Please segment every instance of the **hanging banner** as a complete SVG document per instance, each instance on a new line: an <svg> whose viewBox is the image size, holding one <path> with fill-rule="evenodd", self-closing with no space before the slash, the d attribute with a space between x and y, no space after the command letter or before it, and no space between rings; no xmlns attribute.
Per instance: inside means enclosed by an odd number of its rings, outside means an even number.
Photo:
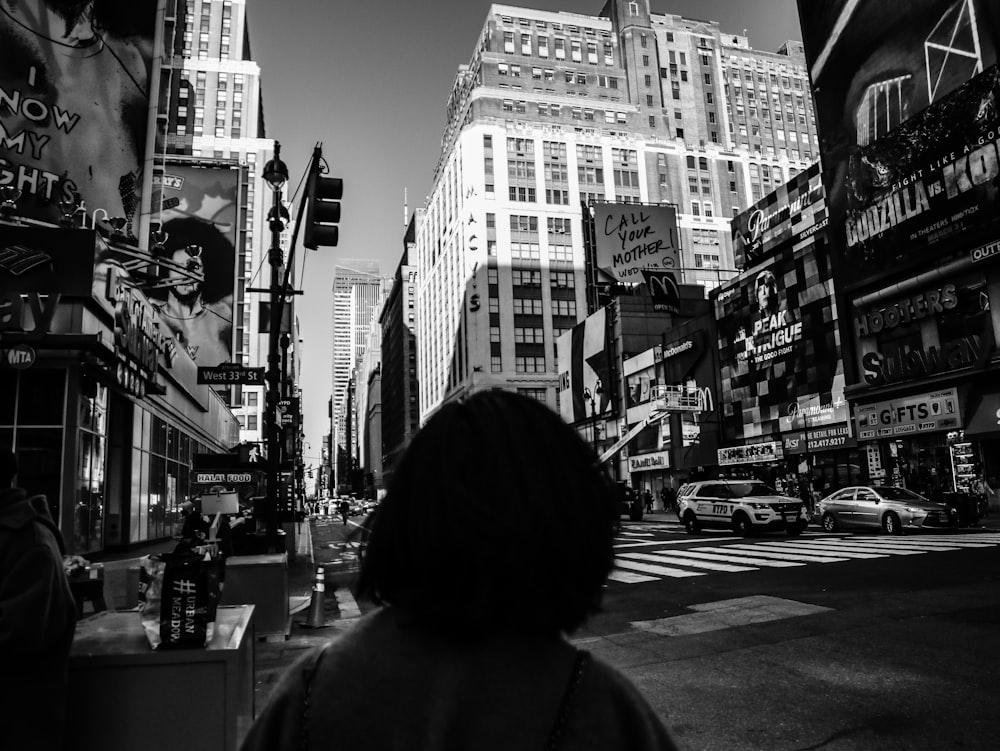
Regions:
<svg viewBox="0 0 1000 751"><path fill-rule="evenodd" d="M597 203L594 207L595 217L596 266L617 282L634 283L643 281L643 269L671 270L680 268L679 250L680 246L676 209L669 205L641 206L630 204Z"/></svg>
<svg viewBox="0 0 1000 751"><path fill-rule="evenodd" d="M159 184L164 209L159 212L160 230L166 233L164 257L173 263L171 267L161 266L159 286L152 294L157 311L198 367L213 367L233 360L233 303L236 278L239 169L227 164L208 165L204 164L168 163ZM177 266L201 276L202 281L179 271Z"/></svg>
<svg viewBox="0 0 1000 751"><path fill-rule="evenodd" d="M657 311L679 314L681 310L680 296L677 281L673 272L664 270L648 269L642 269L642 277L649 290L653 305L653 309Z"/></svg>

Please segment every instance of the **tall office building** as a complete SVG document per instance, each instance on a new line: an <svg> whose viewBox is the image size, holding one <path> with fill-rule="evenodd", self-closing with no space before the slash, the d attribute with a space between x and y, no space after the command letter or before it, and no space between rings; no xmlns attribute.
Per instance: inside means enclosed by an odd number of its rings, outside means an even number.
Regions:
<svg viewBox="0 0 1000 751"><path fill-rule="evenodd" d="M154 182L167 181L162 192L163 201L170 201L170 186L179 183L178 170L190 166L219 170L229 167L239 174L237 222L235 238L236 264L232 301L233 323L232 361L254 366L267 366L267 336L258 333L259 294L247 292L246 287L268 287L270 270L266 258L271 236L265 219L273 201L270 191L262 189L261 169L273 155L274 141L265 137L260 71L250 52L246 0L167 0L165 13L164 56L160 80ZM264 387L245 386L233 408L241 426L241 440L263 441ZM154 221L158 205L154 194ZM219 196L209 195L206 200L217 200Z"/></svg>
<svg viewBox="0 0 1000 751"><path fill-rule="evenodd" d="M354 419L348 412L352 403L348 398L347 390L355 367L365 350L373 312L381 305L385 284L380 275L380 265L377 261L342 259L335 264L333 281L332 374L332 410L334 446L346 449L347 419ZM337 454L331 457L336 467Z"/></svg>
<svg viewBox="0 0 1000 751"><path fill-rule="evenodd" d="M419 377L421 420L447 400L482 388L514 388L556 407L555 339L587 315L582 202L671 203L678 209L683 282L716 286L734 273L729 219L816 159L818 144L801 45L790 41L775 52L753 50L745 36L725 32L715 23L650 12L648 1L609 0L598 16L492 5L469 64L460 67L447 104L447 120L433 186L417 234Z"/></svg>

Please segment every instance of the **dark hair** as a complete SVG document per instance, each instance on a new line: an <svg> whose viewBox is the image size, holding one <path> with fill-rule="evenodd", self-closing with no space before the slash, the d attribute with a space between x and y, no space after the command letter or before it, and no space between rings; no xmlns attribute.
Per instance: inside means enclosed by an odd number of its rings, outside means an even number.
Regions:
<svg viewBox="0 0 1000 751"><path fill-rule="evenodd" d="M613 565L614 490L606 474L597 465L593 451L558 414L534 399L508 392L487 391L441 407L412 440L392 478L385 499L366 522L358 595L400 609L420 625L433 625L469 635L498 628L549 634L572 631L599 608L604 582Z"/></svg>
<svg viewBox="0 0 1000 751"><path fill-rule="evenodd" d="M5 448L0 448L0 490L9 487L12 483L18 471L18 464L16 456L13 451Z"/></svg>
<svg viewBox="0 0 1000 751"><path fill-rule="evenodd" d="M163 224L162 229L169 235L163 251L153 253L159 257L168 257L190 245L198 245L202 247L201 259L203 264L205 280L201 287L202 298L207 302L215 302L234 293L235 253L232 243L219 229L209 222L195 217L171 219Z"/></svg>

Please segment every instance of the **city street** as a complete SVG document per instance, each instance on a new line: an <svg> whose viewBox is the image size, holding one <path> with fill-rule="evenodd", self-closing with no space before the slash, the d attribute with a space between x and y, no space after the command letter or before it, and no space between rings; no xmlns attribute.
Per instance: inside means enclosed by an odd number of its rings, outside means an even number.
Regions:
<svg viewBox="0 0 1000 751"><path fill-rule="evenodd" d="M986 530L890 537L868 533L827 535L814 528L794 540L779 534L742 539L727 532L687 537L677 523L660 521L625 523L616 547L617 567L607 588L604 609L573 641L625 671L661 712L684 747L694 749L869 749L986 748L994 743L1000 724L994 708L999 695L994 668L1000 661L1000 601L997 597L1000 534Z"/></svg>
<svg viewBox="0 0 1000 751"><path fill-rule="evenodd" d="M1000 599L996 596L1000 567L1000 530L989 528L889 537L875 533L826 534L814 526L795 539L780 533L743 538L722 530L687 536L673 514L656 512L641 522L624 522L616 543L616 567L607 585L604 608L572 641L625 671L663 715L683 748L702 751L895 749L990 748L998 732L996 665L1000 663ZM315 561L325 566L327 627L310 630L295 626L290 642L258 645L258 711L291 654L344 632L353 621L343 610L357 570L356 546L344 538L362 519L354 516L345 529L338 517L312 518Z"/></svg>

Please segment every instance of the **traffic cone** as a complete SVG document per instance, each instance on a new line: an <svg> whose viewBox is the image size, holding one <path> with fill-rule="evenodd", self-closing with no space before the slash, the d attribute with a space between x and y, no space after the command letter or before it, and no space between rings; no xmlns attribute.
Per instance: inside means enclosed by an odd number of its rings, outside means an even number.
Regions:
<svg viewBox="0 0 1000 751"><path fill-rule="evenodd" d="M306 621L303 625L308 628L321 628L325 626L324 608L325 590L325 574L323 566L318 566L316 570L316 575L309 608Z"/></svg>

